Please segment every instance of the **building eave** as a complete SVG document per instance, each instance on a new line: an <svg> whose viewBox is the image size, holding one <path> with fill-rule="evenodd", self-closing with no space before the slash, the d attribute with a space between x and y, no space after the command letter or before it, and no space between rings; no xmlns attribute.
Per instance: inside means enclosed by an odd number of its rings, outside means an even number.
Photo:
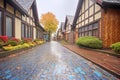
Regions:
<svg viewBox="0 0 120 80"><path fill-rule="evenodd" d="M79 17L79 14L82 6L83 0L79 0L78 4L75 15L73 21L71 30L72 29L73 31L76 27L77 18Z"/></svg>
<svg viewBox="0 0 120 80"><path fill-rule="evenodd" d="M37 6L36 1L37 0L35 0L32 5L34 18L35 18L36 23L39 23L38 14Z"/></svg>
<svg viewBox="0 0 120 80"><path fill-rule="evenodd" d="M101 0L93 0L103 8L119 8L120 10L120 2L114 1Z"/></svg>
<svg viewBox="0 0 120 80"><path fill-rule="evenodd" d="M10 5L14 6L17 10L23 14L27 15L28 16L29 16L27 11L15 0L6 0Z"/></svg>

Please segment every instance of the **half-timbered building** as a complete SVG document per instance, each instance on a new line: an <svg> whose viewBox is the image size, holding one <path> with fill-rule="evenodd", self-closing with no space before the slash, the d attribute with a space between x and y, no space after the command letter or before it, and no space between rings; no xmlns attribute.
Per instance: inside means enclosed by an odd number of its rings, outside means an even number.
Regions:
<svg viewBox="0 0 120 80"><path fill-rule="evenodd" d="M75 38L76 39L83 36L95 36L101 39L103 42L104 47L107 48L113 43L120 41L120 1L118 0L79 0L79 1L76 12L73 23L72 28L76 33Z"/></svg>
<svg viewBox="0 0 120 80"><path fill-rule="evenodd" d="M39 23L38 14L36 4L36 0L0 0L0 35L5 35L9 37L13 37L21 39L24 38L30 38L34 39L38 38L42 38L42 35L44 35L40 33L44 31L44 30Z"/></svg>
<svg viewBox="0 0 120 80"><path fill-rule="evenodd" d="M71 29L74 17L75 16L67 15L65 19L64 30L65 28L65 40L71 43L72 42L71 39L72 41L71 37L72 39L71 34Z"/></svg>

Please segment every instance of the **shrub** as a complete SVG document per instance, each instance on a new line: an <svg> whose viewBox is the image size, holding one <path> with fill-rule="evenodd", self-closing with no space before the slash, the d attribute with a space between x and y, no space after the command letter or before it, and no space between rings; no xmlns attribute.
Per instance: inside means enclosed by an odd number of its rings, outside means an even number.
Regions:
<svg viewBox="0 0 120 80"><path fill-rule="evenodd" d="M29 44L25 43L21 46L24 48L29 48L31 46Z"/></svg>
<svg viewBox="0 0 120 80"><path fill-rule="evenodd" d="M24 38L23 41L25 43L32 42L32 38Z"/></svg>
<svg viewBox="0 0 120 80"><path fill-rule="evenodd" d="M18 45L13 47L16 49L14 50L23 48L22 45Z"/></svg>
<svg viewBox="0 0 120 80"><path fill-rule="evenodd" d="M5 42L9 41L8 40L8 37L6 36L0 36L0 39Z"/></svg>
<svg viewBox="0 0 120 80"><path fill-rule="evenodd" d="M11 38L10 40L18 42L20 42L20 40L16 38Z"/></svg>
<svg viewBox="0 0 120 80"><path fill-rule="evenodd" d="M3 48L6 52L7 51L15 50L20 49L24 47L21 45L13 46L9 45L7 46L3 46Z"/></svg>
<svg viewBox="0 0 120 80"><path fill-rule="evenodd" d="M30 45L28 46L34 46L36 45L32 42L30 42L26 43Z"/></svg>
<svg viewBox="0 0 120 80"><path fill-rule="evenodd" d="M19 44L15 41L9 40L8 43L8 45L15 46L17 46Z"/></svg>
<svg viewBox="0 0 120 80"><path fill-rule="evenodd" d="M34 42L40 41L40 39L35 39Z"/></svg>
<svg viewBox="0 0 120 80"><path fill-rule="evenodd" d="M0 47L1 49L4 43L4 41L0 39Z"/></svg>
<svg viewBox="0 0 120 80"><path fill-rule="evenodd" d="M21 45L25 43L24 41L20 41L19 44Z"/></svg>
<svg viewBox="0 0 120 80"><path fill-rule="evenodd" d="M118 42L113 44L109 47L111 47L113 51L118 52L116 53L120 54L120 42Z"/></svg>
<svg viewBox="0 0 120 80"><path fill-rule="evenodd" d="M78 46L82 46L90 48L98 49L102 48L102 41L99 39L95 37L90 36L87 36L83 37L78 38L77 42L76 40L76 43Z"/></svg>
<svg viewBox="0 0 120 80"><path fill-rule="evenodd" d="M33 41L37 44L43 44L45 41L44 40L36 39Z"/></svg>
<svg viewBox="0 0 120 80"><path fill-rule="evenodd" d="M16 49L12 46L3 46L3 48L5 51L9 51L14 50Z"/></svg>
<svg viewBox="0 0 120 80"><path fill-rule="evenodd" d="M2 48L2 45L0 43L0 48Z"/></svg>
<svg viewBox="0 0 120 80"><path fill-rule="evenodd" d="M3 44L4 42L1 38L0 40L0 44Z"/></svg>

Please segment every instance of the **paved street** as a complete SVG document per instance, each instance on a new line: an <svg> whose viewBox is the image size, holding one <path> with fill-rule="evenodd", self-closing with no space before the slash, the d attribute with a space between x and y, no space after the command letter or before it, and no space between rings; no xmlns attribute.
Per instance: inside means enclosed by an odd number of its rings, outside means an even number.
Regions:
<svg viewBox="0 0 120 80"><path fill-rule="evenodd" d="M62 46L62 45L56 42L50 42L52 43L47 43L33 49L28 51L22 52L23 54L9 58L4 60L0 60L0 80L119 80L104 70L97 66L85 59L67 49L63 47Z"/></svg>

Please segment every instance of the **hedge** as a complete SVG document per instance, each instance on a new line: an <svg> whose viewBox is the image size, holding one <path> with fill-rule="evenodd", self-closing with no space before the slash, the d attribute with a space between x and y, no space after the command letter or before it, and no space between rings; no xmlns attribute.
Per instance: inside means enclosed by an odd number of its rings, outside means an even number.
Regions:
<svg viewBox="0 0 120 80"><path fill-rule="evenodd" d="M116 42L118 43L115 43L110 46L112 49L114 51L119 54L120 54L120 42Z"/></svg>
<svg viewBox="0 0 120 80"><path fill-rule="evenodd" d="M98 49L102 48L102 41L99 39L95 37L91 36L84 36L86 37L81 37L77 39L76 43L78 46L82 46L95 49Z"/></svg>

